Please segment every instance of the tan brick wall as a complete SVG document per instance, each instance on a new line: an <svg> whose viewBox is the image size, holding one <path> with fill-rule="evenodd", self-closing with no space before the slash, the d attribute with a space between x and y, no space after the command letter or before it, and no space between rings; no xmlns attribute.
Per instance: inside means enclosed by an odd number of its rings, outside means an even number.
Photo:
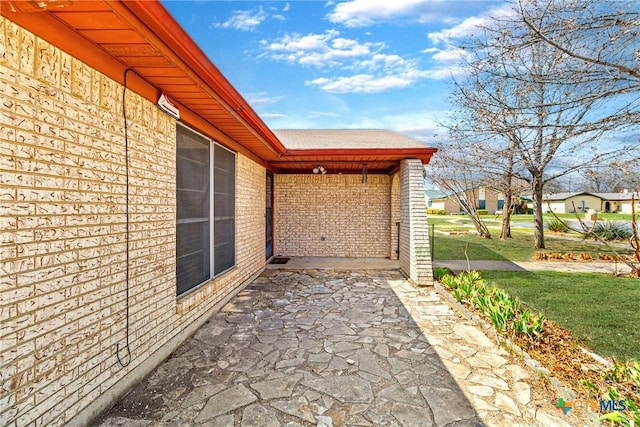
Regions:
<svg viewBox="0 0 640 427"><path fill-rule="evenodd" d="M275 254L286 256L333 256L356 257L389 257L390 239L390 177L386 175L369 175L367 185L363 188L360 175L295 175L281 174L275 176L274 186L275 208Z"/></svg>
<svg viewBox="0 0 640 427"><path fill-rule="evenodd" d="M448 197L450 198L445 199L444 206L445 211L449 214L456 214L460 212L460 205L457 200L453 197Z"/></svg>
<svg viewBox="0 0 640 427"><path fill-rule="evenodd" d="M237 161L237 232L237 267L177 301L175 278L175 121L139 96L129 92L126 98L129 127L130 169L130 284L130 344L132 359L128 368L122 368L116 359L114 342L125 343L125 290L126 268L125 213L125 148L120 85L8 21L0 17L0 260L0 425L62 425L70 420L153 354L177 334L200 319L218 301L264 267L264 168L240 155ZM120 353L126 363L126 351Z"/></svg>
<svg viewBox="0 0 640 427"><path fill-rule="evenodd" d="M489 214L493 215L498 209L498 201L500 194L499 192L489 187L485 187L485 199L486 205L485 209L487 209Z"/></svg>

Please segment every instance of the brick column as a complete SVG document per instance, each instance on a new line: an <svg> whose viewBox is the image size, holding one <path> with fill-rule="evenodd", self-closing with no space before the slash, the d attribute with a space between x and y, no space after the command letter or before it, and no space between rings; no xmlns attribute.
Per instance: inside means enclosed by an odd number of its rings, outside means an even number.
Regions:
<svg viewBox="0 0 640 427"><path fill-rule="evenodd" d="M400 221L400 174L396 173L391 178L390 201L390 239L389 258L393 260L398 260L399 251L398 250L398 242L399 238L398 231L398 224Z"/></svg>
<svg viewBox="0 0 640 427"><path fill-rule="evenodd" d="M399 257L401 270L414 282L419 285L432 285L433 282L429 240L423 179L423 166L420 160L414 159L406 159L401 161L400 170L400 253Z"/></svg>

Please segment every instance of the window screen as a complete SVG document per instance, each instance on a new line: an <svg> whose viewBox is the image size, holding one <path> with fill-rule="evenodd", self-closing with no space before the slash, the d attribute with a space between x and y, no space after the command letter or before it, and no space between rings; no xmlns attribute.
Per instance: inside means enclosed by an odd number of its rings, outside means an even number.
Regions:
<svg viewBox="0 0 640 427"><path fill-rule="evenodd" d="M216 145L214 149L214 274L218 274L230 268L235 265L235 154L221 147Z"/></svg>
<svg viewBox="0 0 640 427"><path fill-rule="evenodd" d="M177 211L177 291L178 295L188 290L210 278L210 231L211 227L210 218L210 141L178 125L177 130L177 157L176 161Z"/></svg>
<svg viewBox="0 0 640 427"><path fill-rule="evenodd" d="M177 282L177 296L187 291L234 266L235 260L235 154L213 143L208 139L182 126L177 126L176 186L177 196L177 264L176 268Z"/></svg>

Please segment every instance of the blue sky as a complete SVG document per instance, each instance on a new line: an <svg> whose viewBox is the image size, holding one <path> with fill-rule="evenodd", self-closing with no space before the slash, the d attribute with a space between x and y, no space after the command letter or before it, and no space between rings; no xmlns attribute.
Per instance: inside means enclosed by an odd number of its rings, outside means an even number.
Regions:
<svg viewBox="0 0 640 427"><path fill-rule="evenodd" d="M292 1L164 1L167 9L262 118L272 128L383 128L398 131L427 142L436 143L437 123L447 116L451 77L462 73L458 60L462 52L455 47L457 42L476 31L476 25L484 22L488 14L502 13L504 6L503 1L402 0Z"/></svg>

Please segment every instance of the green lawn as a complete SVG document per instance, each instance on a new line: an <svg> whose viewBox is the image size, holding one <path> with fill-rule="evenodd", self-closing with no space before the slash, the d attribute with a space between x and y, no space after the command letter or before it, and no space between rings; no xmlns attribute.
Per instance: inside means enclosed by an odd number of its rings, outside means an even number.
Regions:
<svg viewBox="0 0 640 427"><path fill-rule="evenodd" d="M542 312L550 319L568 329L587 347L604 356L610 356L620 360L640 359L640 323L638 306L640 299L640 280L601 274L546 272L516 272L484 271L482 276L520 299L532 310ZM513 238L503 241L499 240L501 218L490 216L484 217L494 238L484 239L474 235L447 235L448 231L476 230L466 216L441 216L429 215L428 220L435 228L433 248L435 260L465 259L465 247L470 260L496 260L531 261L536 251L533 247L533 229L524 227L512 227ZM590 253L595 260L601 254L612 254L609 249L593 241L559 235L545 230L545 253ZM512 222L524 224L532 222L532 215L515 215ZM630 215L608 214L603 219L630 220ZM571 213L559 216L570 219L576 218Z"/></svg>
<svg viewBox="0 0 640 427"><path fill-rule="evenodd" d="M536 251L533 247L533 237L531 233L521 232L513 232L513 238L503 241L499 240L499 232L493 239L484 239L474 235L448 235L435 232L434 237L434 260L441 260L465 259L465 246L470 260L500 260L527 261L531 260ZM596 260L599 254L612 254L607 248L592 241L576 239L569 240L555 237L550 233L545 233L545 247L544 252L551 253L555 252L562 253L571 252L575 255L581 252L590 253Z"/></svg>
<svg viewBox="0 0 640 427"><path fill-rule="evenodd" d="M520 298L524 304L533 310L544 313L548 318L568 329L586 346L602 356L610 356L620 360L640 359L640 320L638 316L638 303L640 299L640 280L600 274L566 273L554 272L522 272L482 271L483 277L509 293Z"/></svg>

